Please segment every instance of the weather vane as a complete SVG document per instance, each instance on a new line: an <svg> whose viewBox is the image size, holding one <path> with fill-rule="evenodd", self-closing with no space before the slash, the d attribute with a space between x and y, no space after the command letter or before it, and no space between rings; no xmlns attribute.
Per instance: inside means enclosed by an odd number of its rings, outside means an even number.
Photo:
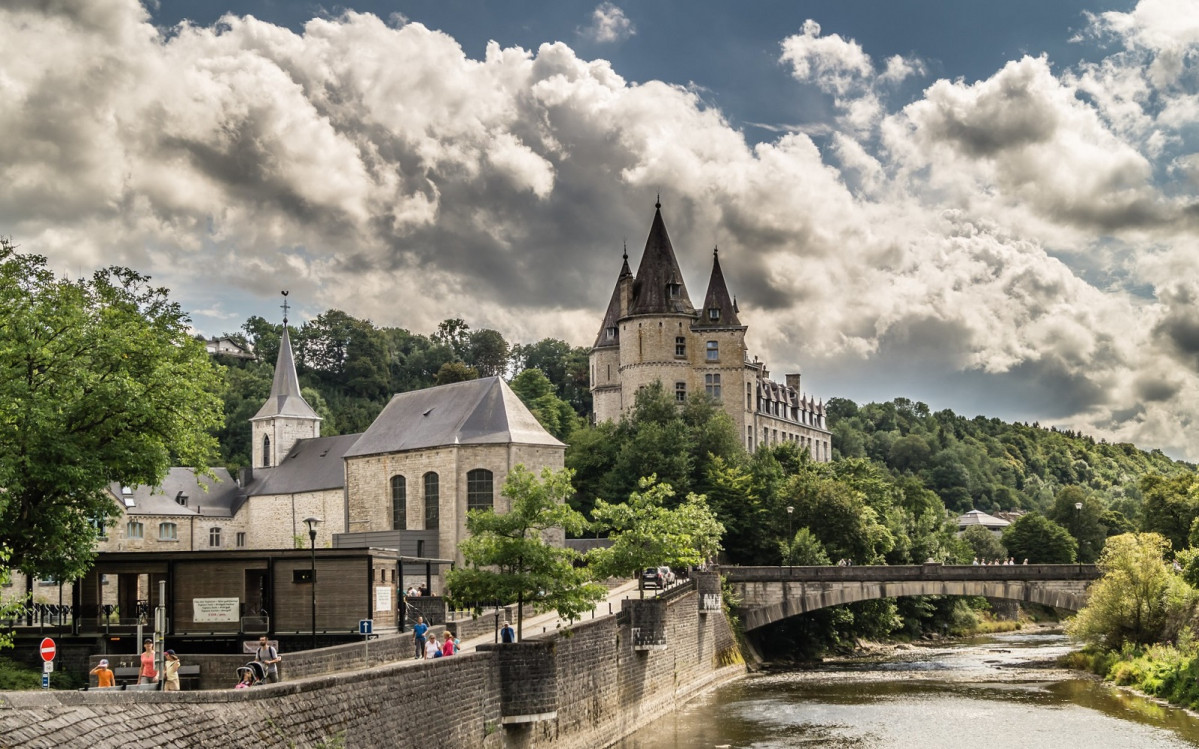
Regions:
<svg viewBox="0 0 1199 749"><path fill-rule="evenodd" d="M280 306L283 310L284 314L283 319L283 324L286 326L288 322L288 316L289 307L287 299L289 292L288 290L283 290L282 294L284 298L284 303Z"/></svg>

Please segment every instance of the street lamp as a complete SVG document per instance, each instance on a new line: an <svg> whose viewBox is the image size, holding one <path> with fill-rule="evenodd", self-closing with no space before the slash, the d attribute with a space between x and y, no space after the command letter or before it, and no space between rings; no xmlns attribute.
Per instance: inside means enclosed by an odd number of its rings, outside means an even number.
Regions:
<svg viewBox="0 0 1199 749"><path fill-rule="evenodd" d="M316 558L315 553L316 527L320 520L314 517L308 517L303 521L307 524L309 533L311 552L310 581L311 585L311 649L316 650L316 607L315 564Z"/></svg>
<svg viewBox="0 0 1199 749"><path fill-rule="evenodd" d="M791 572L791 567L793 564L793 547L794 539L792 533L792 517L794 510L794 506L787 506L786 510L788 518L788 536L787 540L789 571L789 575Z"/></svg>
<svg viewBox="0 0 1199 749"><path fill-rule="evenodd" d="M1081 574L1082 568L1082 550L1081 527L1081 512L1084 504L1080 501L1074 504L1076 512L1076 538L1078 541L1079 552L1078 557L1079 570Z"/></svg>

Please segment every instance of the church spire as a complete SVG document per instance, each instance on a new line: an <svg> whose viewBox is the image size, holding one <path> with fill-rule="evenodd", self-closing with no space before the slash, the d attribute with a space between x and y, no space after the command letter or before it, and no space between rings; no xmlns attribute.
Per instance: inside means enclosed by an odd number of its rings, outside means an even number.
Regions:
<svg viewBox="0 0 1199 749"><path fill-rule="evenodd" d="M738 309L735 301L730 297L720 264L719 259L718 248L713 249L713 265L705 300L696 327L743 327L737 315Z"/></svg>
<svg viewBox="0 0 1199 749"><path fill-rule="evenodd" d="M695 310L689 298L683 278L661 214L660 196L655 205L655 214L633 286L633 299L629 313L634 315L672 313L695 315Z"/></svg>
<svg viewBox="0 0 1199 749"><path fill-rule="evenodd" d="M273 417L287 417L311 419L321 419L302 397L290 341L286 316L288 307L286 299L288 292L284 290L284 323L271 391L267 400L251 421Z"/></svg>
<svg viewBox="0 0 1199 749"><path fill-rule="evenodd" d="M622 267L595 343L594 348L606 346L615 346L619 344L619 332L618 321L628 312L622 307L628 304L626 299L622 306L622 291L627 285L631 285L633 276L628 262L627 243L622 254L623 260Z"/></svg>

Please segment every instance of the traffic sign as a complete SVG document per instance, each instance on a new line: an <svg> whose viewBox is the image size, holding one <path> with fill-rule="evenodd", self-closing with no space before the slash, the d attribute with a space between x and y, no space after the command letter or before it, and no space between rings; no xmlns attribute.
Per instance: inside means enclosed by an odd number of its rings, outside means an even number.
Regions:
<svg viewBox="0 0 1199 749"><path fill-rule="evenodd" d="M45 661L43 664L43 673L48 674L54 671L54 666L53 661Z"/></svg>
<svg viewBox="0 0 1199 749"><path fill-rule="evenodd" d="M366 635L372 634L373 620L369 619L365 619L359 621L359 634Z"/></svg>
<svg viewBox="0 0 1199 749"><path fill-rule="evenodd" d="M49 689L50 680L50 676L48 673L44 673L42 677L42 689Z"/></svg>
<svg viewBox="0 0 1199 749"><path fill-rule="evenodd" d="M40 644L40 652L41 656L44 661L51 661L55 658L56 652L56 646L54 640L50 638L44 638Z"/></svg>

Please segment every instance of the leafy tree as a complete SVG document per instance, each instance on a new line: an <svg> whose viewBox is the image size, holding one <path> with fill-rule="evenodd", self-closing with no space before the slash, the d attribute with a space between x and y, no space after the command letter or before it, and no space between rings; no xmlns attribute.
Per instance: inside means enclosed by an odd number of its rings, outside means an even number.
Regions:
<svg viewBox="0 0 1199 749"><path fill-rule="evenodd" d="M572 347L564 341L546 338L536 343L524 345L518 344L513 346L510 353L512 370L518 372L528 369L538 369L545 373L554 386L559 397L569 403L579 416L586 416L591 410L591 399L589 377L589 350L584 347Z"/></svg>
<svg viewBox="0 0 1199 749"><path fill-rule="evenodd" d="M1078 558L1080 562L1091 563L1096 561L1108 535L1106 526L1101 522L1105 510L1101 502L1091 493L1078 486L1068 486L1059 491L1050 510L1046 513L1047 517L1068 530L1078 543ZM1079 504L1083 505L1081 510L1075 507Z"/></svg>
<svg viewBox="0 0 1199 749"><path fill-rule="evenodd" d="M1160 534L1170 542L1172 549L1186 548L1190 528L1199 516L1199 477L1194 474L1184 474L1171 477L1152 475L1142 478L1139 487L1143 495L1143 531Z"/></svg>
<svg viewBox="0 0 1199 749"><path fill-rule="evenodd" d="M461 361L468 359L470 351L470 327L462 320L458 318L450 318L439 323L438 330L431 336L434 342L449 347L454 357Z"/></svg>
<svg viewBox="0 0 1199 749"><path fill-rule="evenodd" d="M578 534L587 521L563 502L572 493L570 472L544 469L539 478L518 463L508 475L502 493L512 501L508 513L498 514L491 509L470 511L466 522L470 537L459 545L467 566L447 572L447 586L453 598L460 601L516 601L518 610L518 632L522 632L524 602L533 601L556 610L563 618L574 619L604 597L606 588L589 581L588 570L573 565L579 555L575 551L548 543L545 536L552 528Z"/></svg>
<svg viewBox="0 0 1199 749"><path fill-rule="evenodd" d="M1075 562L1077 558L1077 543L1065 528L1037 513L1029 513L1020 517L1005 529L1001 539L1009 554L1019 560L1027 559L1032 563L1062 564Z"/></svg>
<svg viewBox="0 0 1199 749"><path fill-rule="evenodd" d="M503 375L506 371L509 357L509 346L500 332L490 329L483 329L470 333L468 345L468 362L484 377Z"/></svg>
<svg viewBox="0 0 1199 749"><path fill-rule="evenodd" d="M479 373L474 369L459 361L444 363L438 371L435 380L435 385L442 385L478 379Z"/></svg>
<svg viewBox="0 0 1199 749"><path fill-rule="evenodd" d="M879 521L879 513L866 502L866 493L854 487L845 479L839 480L813 472L804 472L790 478L782 493L788 504L795 508L793 519L797 527L809 529L821 542L830 557L850 559L857 564L872 564L880 562L895 542L888 529Z"/></svg>
<svg viewBox="0 0 1199 749"><path fill-rule="evenodd" d="M1165 558L1170 550L1170 541L1155 532L1115 536L1109 539L1098 561L1103 576L1092 585L1088 604L1067 627L1072 636L1113 649L1128 643L1143 645L1172 640L1188 622L1195 609L1195 591L1172 572Z"/></svg>
<svg viewBox="0 0 1199 749"><path fill-rule="evenodd" d="M571 406L558 396L552 384L542 371L535 369L526 369L510 382L512 389L544 428L560 440L565 440L578 426L579 420Z"/></svg>
<svg viewBox="0 0 1199 749"><path fill-rule="evenodd" d="M644 598L644 583L639 573L643 568L664 565L679 567L696 566L713 557L720 549L720 539L724 530L707 505L705 497L691 493L673 510L666 506L675 492L669 484L657 482L656 476L639 479L638 490L631 493L626 502L615 504L597 499L592 515L595 522L610 533L611 547L595 549L589 553L588 560L598 577L638 577L640 594Z"/></svg>
<svg viewBox="0 0 1199 749"><path fill-rule="evenodd" d="M982 562L993 560L1004 560L1008 558L1008 551L995 533L982 526L971 526L964 531L961 537L969 546L975 558Z"/></svg>
<svg viewBox="0 0 1199 749"><path fill-rule="evenodd" d="M831 563L829 557L818 538L807 528L801 528L794 536L790 543L780 543L784 564L802 566L827 565Z"/></svg>
<svg viewBox="0 0 1199 749"><path fill-rule="evenodd" d="M149 279L129 269L114 267L96 272L90 279L57 279L42 256L20 254L6 241L0 241L0 433L0 547L11 551L11 564L27 574L74 580L90 566L99 522L119 516L108 484L158 484L172 464L188 464L204 472L217 453L217 444L209 432L220 424L220 370L189 332L189 319L165 289L149 286Z"/></svg>

